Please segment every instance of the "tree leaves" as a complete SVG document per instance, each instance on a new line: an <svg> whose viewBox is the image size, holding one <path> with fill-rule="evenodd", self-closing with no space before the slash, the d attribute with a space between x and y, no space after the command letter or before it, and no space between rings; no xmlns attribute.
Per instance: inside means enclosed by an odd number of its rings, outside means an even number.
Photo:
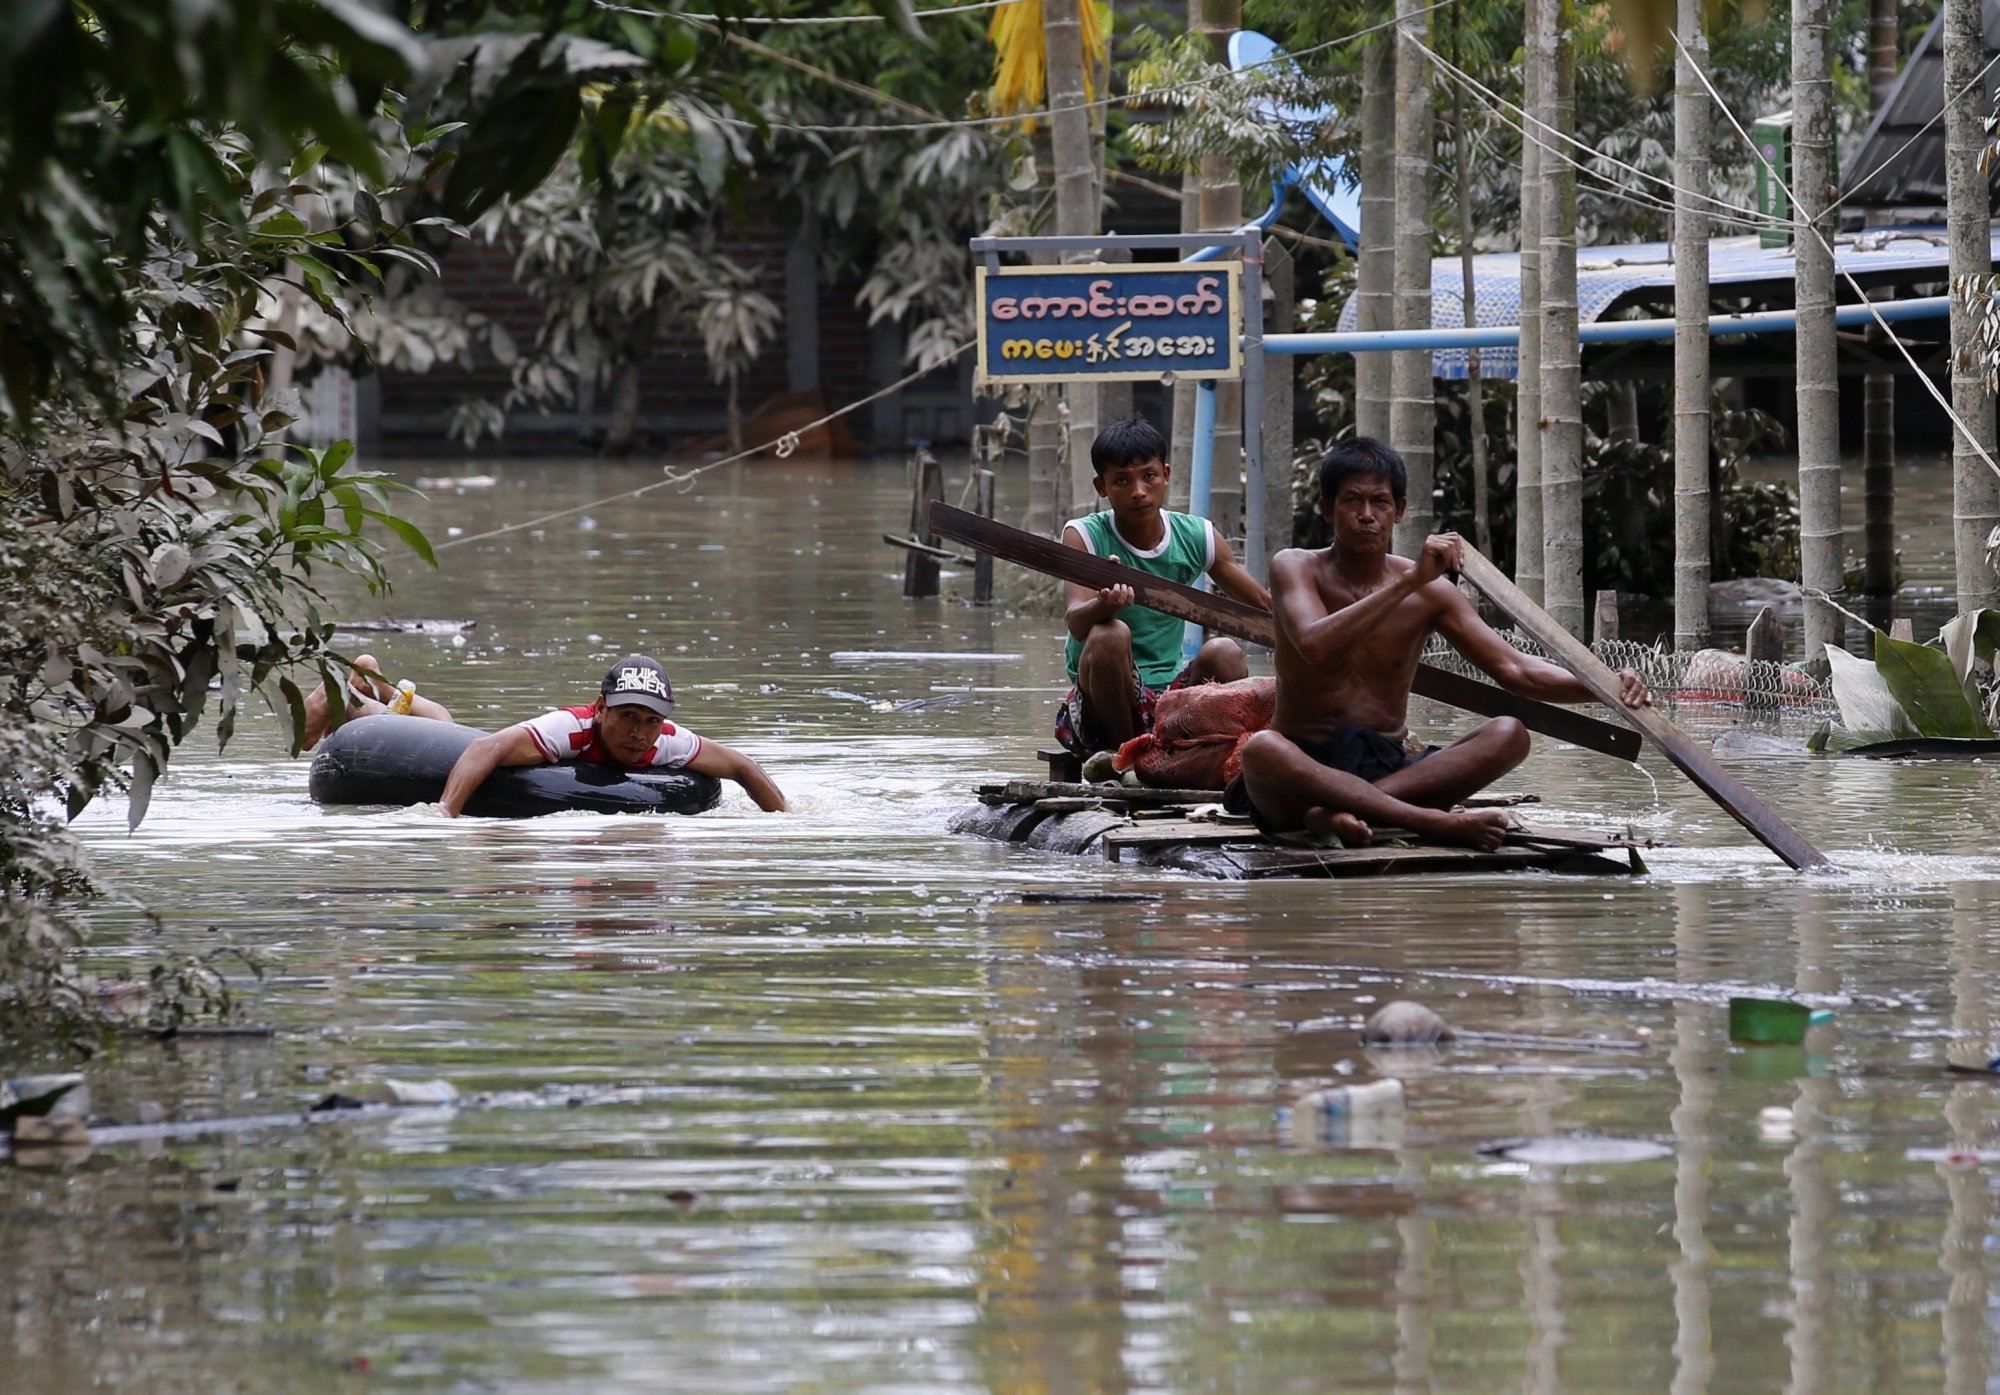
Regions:
<svg viewBox="0 0 2000 1395"><path fill-rule="evenodd" d="M1876 633L1875 665L1888 689L1907 715L1917 734L1927 737L1955 739L1990 738L1993 734L1967 696L1947 655L1939 650Z"/></svg>

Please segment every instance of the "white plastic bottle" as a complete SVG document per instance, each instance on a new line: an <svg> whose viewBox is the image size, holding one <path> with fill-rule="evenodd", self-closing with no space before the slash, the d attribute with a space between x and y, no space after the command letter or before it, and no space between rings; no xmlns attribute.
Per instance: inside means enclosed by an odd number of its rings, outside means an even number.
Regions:
<svg viewBox="0 0 2000 1395"><path fill-rule="evenodd" d="M1389 1077L1360 1084L1335 1086L1313 1092L1299 1099L1293 1106L1295 1114L1311 1112L1327 1118L1355 1117L1401 1110L1404 1102L1404 1091L1401 1079Z"/></svg>

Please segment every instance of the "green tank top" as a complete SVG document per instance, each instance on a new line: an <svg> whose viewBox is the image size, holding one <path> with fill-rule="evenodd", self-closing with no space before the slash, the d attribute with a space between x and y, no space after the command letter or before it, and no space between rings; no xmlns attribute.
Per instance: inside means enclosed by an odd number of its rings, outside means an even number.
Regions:
<svg viewBox="0 0 2000 1395"><path fill-rule="evenodd" d="M1158 548L1149 553L1138 551L1117 532L1112 512L1100 511L1070 521L1093 554L1182 584L1195 585L1213 563L1212 531L1207 519L1163 510L1166 533ZM1119 611L1117 617L1131 630L1134 659L1141 681L1150 688L1161 689L1171 683L1183 668L1184 621L1135 604ZM1083 644L1072 635L1065 647L1066 670L1074 683Z"/></svg>

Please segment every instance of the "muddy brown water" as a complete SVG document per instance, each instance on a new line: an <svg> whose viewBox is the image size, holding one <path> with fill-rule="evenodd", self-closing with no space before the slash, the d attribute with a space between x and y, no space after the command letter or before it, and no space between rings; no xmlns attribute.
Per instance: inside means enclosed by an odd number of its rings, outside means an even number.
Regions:
<svg viewBox="0 0 2000 1395"><path fill-rule="evenodd" d="M1062 684L1056 622L898 597L901 559L877 540L905 517L899 464L822 469L761 465L452 552L384 604L346 597L342 614L475 618L468 638L367 635L365 644L471 723L493 726L589 695L607 662L636 647L669 665L687 724L759 758L797 811L761 817L737 791L700 819L489 822L315 807L270 715L250 717L220 758L204 732L183 753L136 836L107 804L82 824L99 871L164 916L167 942L249 944L271 965L247 1001L276 1039L129 1046L90 1067L100 1114L127 1119L146 1101L177 1117L272 1113L384 1078L453 1081L466 1106L328 1127L100 1148L85 1159L0 1166L0 1388L23 1395L77 1391L617 1391L1988 1390L1994 1379L1991 1167L1941 1165L1931 1150L1990 1148L1996 1084L1943 1069L1992 1051L2000 918L1995 766L1747 759L1733 767L1844 869L1795 877L1652 756L1638 769L1543 742L1512 785L1542 792L1544 822L1632 828L1667 841L1644 880L1493 878L1218 884L960 840L944 830L972 783L1025 772ZM436 493L414 511L437 540L586 500L655 477L640 468L479 463L493 488ZM1421 998L1464 1027L1646 1040L1636 1056L1462 1047L1401 1061L1357 1048L1360 1021L1390 997ZM1311 1086L1401 1073L1409 1102L1396 1147L1299 1146L1276 1125L1278 1106ZM1802 1049L1731 1047L1727 996L1804 992L1836 1014ZM1580 1133L1663 1142L1670 1156L1626 1165L1528 1166L1480 1151L1496 1139ZM157 942L132 906L93 912L99 967L142 962ZM1155 901L1027 903L1023 892L1149 890ZM1948 509L1917 535L1933 572ZM1463 719L1426 707L1425 730L1447 736Z"/></svg>

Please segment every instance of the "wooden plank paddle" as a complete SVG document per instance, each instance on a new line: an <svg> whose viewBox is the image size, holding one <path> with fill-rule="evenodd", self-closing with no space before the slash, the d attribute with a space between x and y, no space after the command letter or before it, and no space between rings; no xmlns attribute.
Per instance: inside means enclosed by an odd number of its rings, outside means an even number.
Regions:
<svg viewBox="0 0 2000 1395"><path fill-rule="evenodd" d="M929 531L1039 572L1097 590L1117 583L1131 586L1139 604L1240 640L1269 647L1276 642L1273 616L1228 596L1206 593L936 501L930 508ZM1513 695L1495 686L1420 663L1411 686L1415 694L1484 716L1512 716L1539 734L1628 761L1635 760L1643 744L1637 732L1573 710Z"/></svg>
<svg viewBox="0 0 2000 1395"><path fill-rule="evenodd" d="M1610 668L1521 591L1495 565L1466 542L1462 554L1462 573L1519 627L1544 647L1553 660L1576 676L1601 701L1616 708L1691 781L1796 871L1831 866L1826 857L1655 708L1625 709L1620 702L1620 679Z"/></svg>

